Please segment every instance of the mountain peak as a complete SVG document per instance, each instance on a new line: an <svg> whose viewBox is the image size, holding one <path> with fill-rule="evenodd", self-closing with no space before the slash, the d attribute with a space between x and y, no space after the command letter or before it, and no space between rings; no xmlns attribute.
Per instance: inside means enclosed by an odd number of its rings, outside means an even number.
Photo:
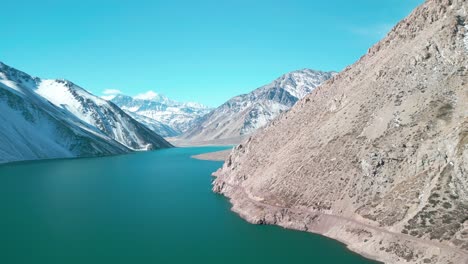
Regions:
<svg viewBox="0 0 468 264"><path fill-rule="evenodd" d="M285 74L303 73L327 73L324 71L320 70L316 70L308 68L301 68L303 69L299 69Z"/></svg>
<svg viewBox="0 0 468 264"><path fill-rule="evenodd" d="M284 74L270 83L256 89L252 92L234 97L219 107L215 109L205 117L200 118L195 121L194 126L190 131L184 134L184 138L194 141L205 141L223 139L238 139L253 132L269 123L272 120L282 113L289 110L294 104L335 74L334 72L329 72L317 71L309 69L303 69Z"/></svg>
<svg viewBox="0 0 468 264"><path fill-rule="evenodd" d="M207 114L211 109L201 104L193 102L177 102L153 91L149 91L132 97L127 95L119 94L109 99L114 103L126 111L134 116L138 115L140 121L144 117L148 118L161 125L151 126L158 129L158 133L167 136L176 136L186 131L193 120ZM148 120L144 120L146 124Z"/></svg>
<svg viewBox="0 0 468 264"><path fill-rule="evenodd" d="M182 104L187 107L191 107L201 109L207 109L211 108L207 106L200 103L194 102L189 102Z"/></svg>
<svg viewBox="0 0 468 264"><path fill-rule="evenodd" d="M259 88L259 90L267 90L271 89L275 87L281 87L292 95L299 99L300 99L307 95L314 89L327 80L334 76L337 72L327 72L305 68L299 70L293 71L285 74L281 76L275 80L270 84Z"/></svg>
<svg viewBox="0 0 468 264"><path fill-rule="evenodd" d="M71 81L70 81L66 79L54 79L50 80L53 81L57 83L62 84L66 87L70 88L75 86L79 87L76 84Z"/></svg>
<svg viewBox="0 0 468 264"><path fill-rule="evenodd" d="M153 100L162 98L163 96L151 90L144 93L140 94L139 94L135 96L134 95L134 99L141 100Z"/></svg>

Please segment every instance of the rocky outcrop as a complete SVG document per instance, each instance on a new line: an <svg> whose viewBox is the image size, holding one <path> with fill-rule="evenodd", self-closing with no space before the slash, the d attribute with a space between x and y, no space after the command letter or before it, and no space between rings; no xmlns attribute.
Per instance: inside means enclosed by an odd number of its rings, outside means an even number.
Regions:
<svg viewBox="0 0 468 264"><path fill-rule="evenodd" d="M468 51L464 45L468 34L468 3L464 0L429 0L391 30L388 35L357 62L315 90L264 129L236 148L220 170L216 172L213 190L229 197L235 211L250 222L260 224L275 224L290 228L318 233L344 242L354 251L388 263L468 263Z"/></svg>

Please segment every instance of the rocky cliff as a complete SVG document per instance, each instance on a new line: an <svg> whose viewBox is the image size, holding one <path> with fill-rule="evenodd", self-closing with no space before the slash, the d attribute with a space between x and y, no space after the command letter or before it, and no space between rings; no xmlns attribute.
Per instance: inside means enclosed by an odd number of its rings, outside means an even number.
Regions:
<svg viewBox="0 0 468 264"><path fill-rule="evenodd" d="M277 225L321 234L344 242L354 251L388 263L468 263L468 9L467 0L428 0L405 19L395 26L389 34L357 62L315 90L264 129L236 148L221 169L216 172L213 190L229 197L233 205L233 210L252 223Z"/></svg>

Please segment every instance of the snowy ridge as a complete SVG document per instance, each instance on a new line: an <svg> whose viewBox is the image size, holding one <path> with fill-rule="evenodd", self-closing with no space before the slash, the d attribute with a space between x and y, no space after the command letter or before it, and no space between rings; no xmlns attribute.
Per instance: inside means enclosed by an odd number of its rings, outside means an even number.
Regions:
<svg viewBox="0 0 468 264"><path fill-rule="evenodd" d="M160 147L160 143L165 141L153 133L149 133L149 131L145 131L145 127L140 124L113 104L96 96L93 95L82 88L68 81L62 80L43 80L40 83L36 92L57 106L69 112L92 127L133 150L145 150L153 148L153 144L155 149ZM154 137L151 143L146 140L148 136ZM145 136L139 135L137 132L145 134Z"/></svg>
<svg viewBox="0 0 468 264"><path fill-rule="evenodd" d="M231 99L205 116L199 118L193 122L193 126L182 136L186 139L196 141L202 141L233 138L251 134L268 123L282 113L290 109L297 101L305 96L322 83L332 77L336 73L330 72L315 71L308 69L304 69L285 74L269 84L259 88L247 94L237 96Z"/></svg>
<svg viewBox="0 0 468 264"><path fill-rule="evenodd" d="M166 141L152 131L129 116L116 106L91 94L85 90L68 81L62 80L42 80L0 63L0 163L12 161L37 159L88 156L98 156L124 153L134 150L142 150L153 149L171 146Z"/></svg>
<svg viewBox="0 0 468 264"><path fill-rule="evenodd" d="M192 102L185 103L177 102L157 93L150 91L149 92L139 95L133 97L125 95L119 94L112 97L111 101L133 116L135 114L149 118L143 123L148 124L152 120L162 125L149 125L149 127L159 134L165 136L173 137L184 133L191 125L194 120L207 114L211 109L201 104Z"/></svg>

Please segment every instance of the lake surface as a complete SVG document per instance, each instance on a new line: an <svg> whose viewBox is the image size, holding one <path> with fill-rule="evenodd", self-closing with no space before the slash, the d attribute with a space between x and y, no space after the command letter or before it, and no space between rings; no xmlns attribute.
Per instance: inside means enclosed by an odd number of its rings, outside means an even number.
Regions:
<svg viewBox="0 0 468 264"><path fill-rule="evenodd" d="M227 199L211 192L211 173L221 166L221 162L203 161L191 159L192 155L224 149L220 147L171 149L120 156L86 159L40 161L0 165L0 263L10 264L23 263L31 264L46 263L74 264L107 263L223 263L279 263L283 264L306 263L375 263L349 251L341 243L313 234L288 230L273 226L259 226L249 224L230 211L230 205Z"/></svg>

